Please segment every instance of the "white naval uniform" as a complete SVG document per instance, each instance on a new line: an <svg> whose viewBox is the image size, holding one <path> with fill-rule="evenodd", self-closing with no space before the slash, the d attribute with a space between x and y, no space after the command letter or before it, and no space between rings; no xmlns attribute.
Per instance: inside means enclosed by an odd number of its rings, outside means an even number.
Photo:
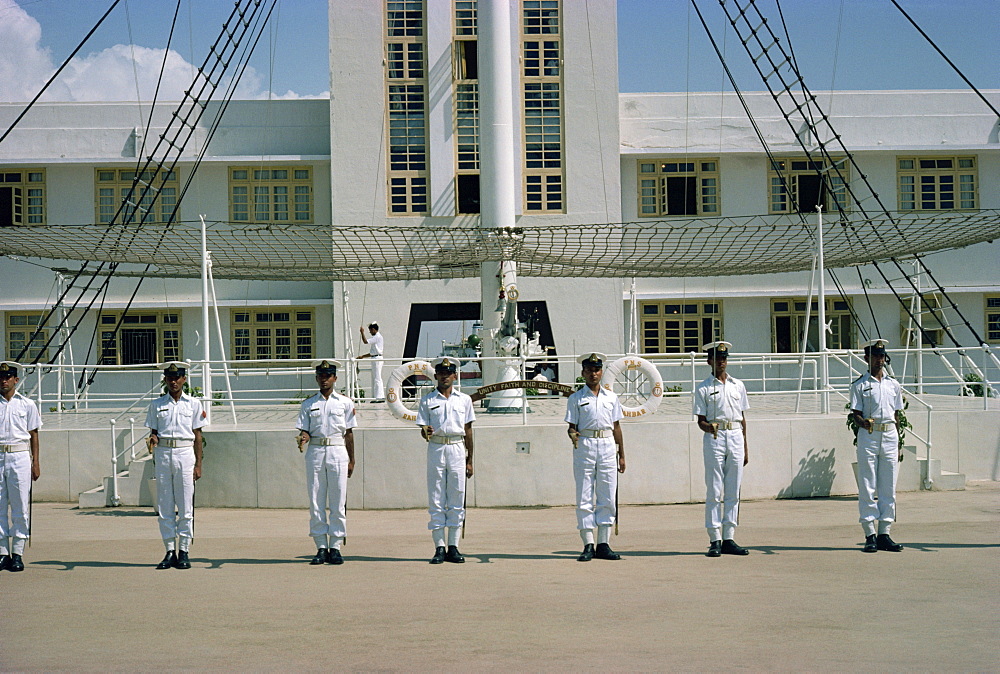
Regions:
<svg viewBox="0 0 1000 674"><path fill-rule="evenodd" d="M867 372L851 384L851 409L859 411L865 419L873 419L874 424L890 424L890 430L869 432L862 427L857 434L857 473L860 521L866 535L874 534L877 519L880 533L888 533L890 524L895 520L895 490L898 473L898 434L895 424L895 412L903 409L902 389L899 382L885 374L880 382Z"/></svg>
<svg viewBox="0 0 1000 674"><path fill-rule="evenodd" d="M453 388L449 398L444 396L436 389L422 397L417 410L416 424L420 426L431 426L434 436L443 436L447 438L445 442L429 441L427 449L427 475L429 523L427 528L432 531L448 527L461 528L465 518L466 462L467 454L465 444L466 424L476 420L470 396Z"/></svg>
<svg viewBox="0 0 1000 674"><path fill-rule="evenodd" d="M618 477L617 447L612 434L615 423L624 417L618 396L614 392L599 386L597 396L586 385L568 397L565 421L575 425L578 431L593 430L607 431L607 437L580 437L573 453L574 476L576 485L578 530L584 531L613 524L617 515L615 501Z"/></svg>
<svg viewBox="0 0 1000 674"><path fill-rule="evenodd" d="M723 383L713 375L699 383L694 392L694 415L704 415L708 422L733 423L733 428L729 430L718 429L715 439L711 433L703 433L703 452L706 488L705 524L710 540L732 540L738 522L740 491L745 453L745 440L741 422L749 405L745 384L729 375Z"/></svg>
<svg viewBox="0 0 1000 674"><path fill-rule="evenodd" d="M333 391L327 399L320 392L305 400L301 405L296 428L309 434L310 441L305 453L306 482L310 505L309 534L320 549L328 547L327 536L333 548L339 549L342 541L346 536L346 504L349 457L346 446L345 435L349 429L357 427L354 403L350 398Z"/></svg>
<svg viewBox="0 0 1000 674"><path fill-rule="evenodd" d="M168 392L150 403L145 422L146 427L157 431L159 443L154 450L155 469L154 474L157 484L157 505L160 534L168 550L172 550L175 536L180 538L180 550L187 550L193 537L194 479L193 475L195 462L194 443L195 436L194 431L207 425L201 401L183 392L176 402ZM168 448L167 444L180 445Z"/></svg>
<svg viewBox="0 0 1000 674"><path fill-rule="evenodd" d="M382 379L383 357L383 348L384 340L383 336L379 331L375 335L368 336L368 342L370 349L372 384L373 391L372 398L377 399L384 399L385 395L384 384Z"/></svg>
<svg viewBox="0 0 1000 674"><path fill-rule="evenodd" d="M0 555L10 554L11 550L8 546L8 537L12 538L12 552L21 555L29 535L29 512L32 457L30 449L30 431L39 429L42 424L38 409L35 402L15 391L10 401L0 395L0 445L4 445L0 453ZM8 507L11 515L8 520Z"/></svg>

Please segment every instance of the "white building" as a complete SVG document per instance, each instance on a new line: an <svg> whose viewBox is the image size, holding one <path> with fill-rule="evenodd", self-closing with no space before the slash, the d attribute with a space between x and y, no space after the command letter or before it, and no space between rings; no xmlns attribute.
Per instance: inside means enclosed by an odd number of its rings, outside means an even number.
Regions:
<svg viewBox="0 0 1000 674"><path fill-rule="evenodd" d="M459 227L476 223L479 204L478 56L475 0L394 0L382 3L330 2L331 100L232 103L182 201L180 221L267 222L379 227ZM775 192L768 160L734 94L618 94L614 1L521 0L511 16L517 224L525 227L765 214L808 207L809 170L796 173L803 158L793 134L765 93L747 96L773 154L785 160L802 191L789 196ZM1000 208L1000 160L996 120L974 95L965 91L823 92L818 101L890 209L973 212ZM479 319L480 282L476 273L469 278L368 282L216 281L226 352L233 359L281 360L344 353L358 326L377 320L385 332L387 358L415 357L422 328L434 322L473 322ZM144 135L147 104L37 104L0 148L0 227L106 223L131 183L145 135L147 148L167 124L173 104L159 103ZM641 354L696 351L705 341L725 337L741 352L798 351L810 273L744 275L736 261L731 276L637 279ZM124 317L136 280L113 279L100 309L85 316L71 341L74 363L125 364L199 357L200 283L195 279L146 279ZM564 355L592 349L622 354L629 333L627 279L533 278L519 278L521 308L533 312L544 343ZM1000 344L1000 243L982 243L969 248L929 255L926 262L986 343ZM847 297L828 285L828 316L832 321L831 348L857 347L862 330L878 333L897 345L906 335L908 317L873 268L837 271ZM56 274L45 267L76 269L80 263L32 259L23 252L0 259L3 355L13 359L56 294ZM184 186L209 133L201 128L184 152L161 197L161 220ZM906 184L930 184L933 199L909 200ZM0 124L8 126L24 106L1 105ZM343 291L350 293L350 325L343 325ZM11 253L0 228L0 252ZM958 333L964 344L974 345L970 333ZM111 329L121 318L122 330L114 337ZM1000 91L986 94L1000 105Z"/></svg>

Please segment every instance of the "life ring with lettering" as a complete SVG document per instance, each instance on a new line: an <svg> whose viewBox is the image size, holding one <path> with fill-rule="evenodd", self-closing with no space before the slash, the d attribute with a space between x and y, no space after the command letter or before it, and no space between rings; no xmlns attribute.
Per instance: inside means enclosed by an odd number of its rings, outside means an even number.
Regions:
<svg viewBox="0 0 1000 674"><path fill-rule="evenodd" d="M430 362L422 360L414 360L396 367L389 376L387 386L386 404L389 410L394 417L403 421L410 422L416 422L416 413L407 408L402 401L403 387L403 381L414 374L422 374L433 380L434 376L434 369Z"/></svg>
<svg viewBox="0 0 1000 674"><path fill-rule="evenodd" d="M604 368L604 373L601 380L601 385L608 390L613 390L615 382L627 371L639 370L649 382L650 394L642 405L636 407L622 406L623 413L626 418L641 418L653 414L661 403L663 394L663 384L662 379L655 365L648 360L635 356L626 356L616 360Z"/></svg>

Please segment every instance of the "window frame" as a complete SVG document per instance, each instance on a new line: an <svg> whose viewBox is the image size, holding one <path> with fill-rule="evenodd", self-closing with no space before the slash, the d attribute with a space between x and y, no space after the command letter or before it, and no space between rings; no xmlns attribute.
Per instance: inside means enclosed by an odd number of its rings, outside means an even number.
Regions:
<svg viewBox="0 0 1000 674"><path fill-rule="evenodd" d="M822 168L832 181L841 181L840 187L825 190L821 193L824 213L835 213L839 210L831 199L840 193L842 201L841 207L845 211L851 211L851 201L848 187L851 181L850 164L848 157L833 157L829 160L824 158L810 159L804 156L783 156L768 160L767 191L768 214L814 214L815 210L800 210L799 178L803 176L818 177L816 165L822 163ZM841 176L838 176L832 165L838 165ZM784 207L779 207L778 203L785 203ZM827 169L827 163L831 163L831 167ZM796 167L798 163L806 166Z"/></svg>
<svg viewBox="0 0 1000 674"><path fill-rule="evenodd" d="M0 218L0 227L9 226L45 226L47 222L47 203L46 172L44 168L6 167L0 169L0 189L11 188L11 202L10 225L5 224ZM19 190L20 194L15 195L15 191ZM12 180L16 174L18 179Z"/></svg>
<svg viewBox="0 0 1000 674"><path fill-rule="evenodd" d="M900 212L973 211L980 209L978 163L976 155L932 156L913 156L896 156L897 207ZM941 177L953 177L950 201L943 198ZM930 162L937 164L947 161L954 162L951 167L937 166L931 167L921 165ZM922 196L926 193L933 193L933 207L926 207L927 200ZM971 189L961 190L963 182L971 183ZM933 186L933 190L923 191L924 185ZM942 206L947 200L955 205L951 207ZM969 162L971 166L961 167L961 162ZM902 167L907 162L912 163L909 168ZM970 177L970 181L962 181L966 177ZM961 205L967 203L972 205Z"/></svg>
<svg viewBox="0 0 1000 674"><path fill-rule="evenodd" d="M315 173L313 165L262 165L231 165L227 167L229 212L230 222L241 224L313 224L315 220L315 198L314 181ZM260 202L266 204L267 218L261 217ZM278 200L278 188L284 188L284 201ZM275 173L284 172L284 177L275 177ZM266 201L258 200L258 195L266 197ZM266 194L257 192L266 188ZM306 176L296 175L304 172ZM283 212L286 217L279 217ZM266 172L270 175L261 175Z"/></svg>
<svg viewBox="0 0 1000 674"><path fill-rule="evenodd" d="M104 310L98 316L98 343L97 364L102 365L154 364L172 360L183 360L183 336L180 310L133 310L126 312L118 310ZM153 359L147 363L126 363L124 357L126 348L121 337L122 331L132 329L151 329L156 331L156 339ZM173 346L168 346L168 341L177 340ZM166 333L177 333L171 337ZM124 313L126 320L121 320Z"/></svg>
<svg viewBox="0 0 1000 674"><path fill-rule="evenodd" d="M811 328L816 326L816 337L818 349L818 297L812 297L812 306L809 313L810 318L808 327L804 325L806 297L777 297L770 300L771 345L773 353L798 353L801 345L804 327ZM831 323L832 334L827 336L827 348L833 350L846 350L856 348L857 323L852 310L852 302L850 298L828 297L826 299L826 320ZM788 350L779 350L777 322L779 318L789 318L790 339L795 342L790 344ZM847 319L847 346L843 342L844 320ZM789 305L783 311L777 307L782 303ZM842 302L845 307L837 307ZM836 337L836 345L832 342Z"/></svg>
<svg viewBox="0 0 1000 674"><path fill-rule="evenodd" d="M307 360L315 358L317 338L316 324L317 312L315 307L286 306L288 307L246 306L231 309L229 334L230 360L238 365L244 361L262 361L268 363L280 363L292 360ZM277 338L285 336L277 334L273 331L286 328L290 331L287 336L289 340L287 356L278 355L277 347L283 346L277 343ZM262 338L267 338L269 351L261 357L260 353ZM299 338L308 337L308 349L300 349ZM276 314L288 314L288 320L276 320L272 318ZM260 330L271 330L270 335L261 335ZM248 330L246 335L240 335L239 330ZM300 330L309 330L309 335L303 335ZM247 315L246 320L239 319L239 315ZM308 319L300 317L305 313L309 314ZM239 342L242 338L248 340L245 344ZM269 320L261 316L272 316Z"/></svg>
<svg viewBox="0 0 1000 674"><path fill-rule="evenodd" d="M721 172L720 158L716 157L678 159L671 157L653 159L640 159L636 161L637 183L637 215L641 218L707 217L717 217L722 215ZM667 178L689 178L694 180L696 213L668 214ZM645 192L650 189L654 190L653 195ZM691 170L686 170L687 164L691 164ZM653 185L645 185L644 182L653 182ZM670 166L678 167L671 171Z"/></svg>
<svg viewBox="0 0 1000 674"><path fill-rule="evenodd" d="M478 0L453 0L453 102L454 108L453 121L455 173L455 195L454 212L458 215L474 215L481 213L481 190L478 186L481 167L480 159L481 119L480 112L478 78ZM477 66L475 72L470 73L468 55L473 48L477 55ZM472 185L477 184L476 194L464 194L463 185ZM476 208L463 208L463 204L476 203ZM466 176L475 176L474 180Z"/></svg>
<svg viewBox="0 0 1000 674"><path fill-rule="evenodd" d="M134 183L137 191L141 195L143 180L135 183L136 169L132 167L111 166L94 168L95 224L109 224L114 220ZM151 216L144 219L138 211L132 220L128 219L128 209L121 210L123 216L118 219L118 223L131 222L146 224L166 224L180 221L181 213L179 204L180 194L179 171L175 169L168 171L166 180L159 178L160 170L153 168L140 174L147 177L146 182L159 190ZM147 191L147 196L142 200L147 203L154 199ZM113 173L113 178L104 178L108 173ZM101 194L109 189L113 194Z"/></svg>
<svg viewBox="0 0 1000 674"><path fill-rule="evenodd" d="M5 311L4 326L4 334L8 360L17 361L22 348L26 345L37 328L40 321L45 318L48 312L44 310L39 311ZM36 340L31 340L32 344L39 344L38 348L30 348L25 356L21 356L22 362L48 362L51 345L43 353L41 346L45 344L51 336L53 328L43 327L39 336ZM14 339L13 334L24 332L24 338ZM25 318L25 322L21 324L16 323L16 318ZM17 349L14 348L14 344L18 344ZM34 322L30 321L34 317Z"/></svg>
<svg viewBox="0 0 1000 674"><path fill-rule="evenodd" d="M430 182L429 155L429 114L427 40L427 9L425 0L385 0L383 15L384 90L386 153L386 212L389 217L425 216L430 212L429 186ZM397 46L409 57L418 45L423 65L418 68L413 67L411 58L404 69L390 69L390 54ZM405 14L404 25L398 28L392 24L394 11Z"/></svg>
<svg viewBox="0 0 1000 674"><path fill-rule="evenodd" d="M987 344L1000 344L1000 294L986 294L983 301L984 311L984 338ZM991 321L997 328L991 332Z"/></svg>
<svg viewBox="0 0 1000 674"><path fill-rule="evenodd" d="M638 316L640 334L639 343L640 353L654 355L700 352L704 344L724 339L724 304L722 299L712 298L702 298L694 299L643 300L639 301ZM689 326L684 323L694 320L698 323L694 326ZM697 331L697 335L685 333L692 329ZM649 348L654 340L656 351ZM676 339L677 345L667 343ZM674 322L680 323L675 327L669 324ZM678 331L676 335L670 333L674 330ZM649 311L655 307L656 311Z"/></svg>
<svg viewBox="0 0 1000 674"><path fill-rule="evenodd" d="M565 118L564 50L562 29L564 14L561 0L522 0L519 13L520 39L520 97L522 148L522 213L529 214L567 213ZM552 100L557 100L555 115L545 115L546 108L552 109ZM555 24L547 23L546 12L555 12ZM553 118L559 121L557 125L552 123Z"/></svg>

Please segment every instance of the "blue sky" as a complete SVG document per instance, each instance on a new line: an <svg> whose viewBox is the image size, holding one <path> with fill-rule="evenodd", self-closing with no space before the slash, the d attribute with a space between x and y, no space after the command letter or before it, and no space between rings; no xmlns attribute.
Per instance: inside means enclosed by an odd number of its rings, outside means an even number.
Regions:
<svg viewBox="0 0 1000 674"><path fill-rule="evenodd" d="M796 54L811 89L963 89L965 85L887 0L782 0L782 6ZM730 88L688 0L618 0L620 90L625 91L709 91ZM124 0L79 54L49 95L53 100L134 100L138 71L144 99L158 74L175 2L168 0ZM27 100L67 56L110 5L112 0L0 0L0 101ZM282 0L240 89L240 97L312 97L328 95L326 0ZM993 0L899 0L902 5L979 88L1000 88L1000 2ZM228 0L183 0L166 81L180 92L190 78L191 62L200 62L233 4ZM697 0L743 89L760 90L760 84L731 29L727 30L717 0ZM761 0L761 9L779 24L774 0Z"/></svg>

